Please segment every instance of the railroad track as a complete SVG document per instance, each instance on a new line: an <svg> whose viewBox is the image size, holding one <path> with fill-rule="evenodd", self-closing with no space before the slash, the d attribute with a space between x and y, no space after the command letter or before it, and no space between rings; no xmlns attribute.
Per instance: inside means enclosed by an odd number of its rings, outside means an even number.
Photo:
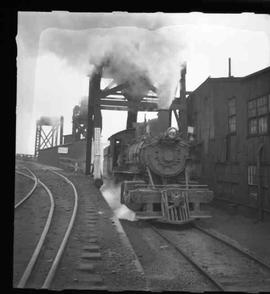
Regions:
<svg viewBox="0 0 270 294"><path fill-rule="evenodd" d="M28 175L18 170L16 170L16 173L32 180L34 180L34 184L30 191L26 194L26 196L21 199L21 200L16 203L14 207L15 209L19 207L21 205L30 197L31 197L37 187L38 183L38 180L35 174L30 170L26 168L26 170L31 174L29 175Z"/></svg>
<svg viewBox="0 0 270 294"><path fill-rule="evenodd" d="M153 224L148 224L152 229L173 248L183 256L203 275L214 284L218 291L270 291L270 266L250 252L246 249L243 249L237 245L230 242L214 233L199 226L194 225L186 230L174 230L168 229L164 226Z"/></svg>
<svg viewBox="0 0 270 294"><path fill-rule="evenodd" d="M32 195L37 185L37 183L41 185L49 197L50 201L50 207L46 222L38 242L17 286L19 288L25 288L29 285L39 288L47 289L50 288L58 266L66 245L74 223L76 216L78 204L78 195L75 187L70 180L61 174L54 171L50 171L61 178L72 187L74 199L74 203L72 213L65 232L63 238L60 240L57 252L51 252L50 244L52 248L52 243L50 240L56 239L52 235L57 233L53 228L53 220L57 219L56 215L57 205L51 190L41 181L36 176L31 170L27 169L31 175L31 176L21 172L17 171L16 172L26 177L31 178L35 181L35 184L29 193L20 202L15 205L15 209L24 203ZM50 252L50 256L54 255L48 267L48 262L45 258L47 252Z"/></svg>

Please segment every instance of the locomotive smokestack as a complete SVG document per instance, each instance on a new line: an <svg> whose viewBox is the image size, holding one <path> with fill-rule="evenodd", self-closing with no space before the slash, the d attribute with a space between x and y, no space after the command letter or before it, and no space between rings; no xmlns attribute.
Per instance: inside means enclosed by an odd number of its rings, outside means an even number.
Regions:
<svg viewBox="0 0 270 294"><path fill-rule="evenodd" d="M228 77L231 77L231 58L229 58L228 61Z"/></svg>

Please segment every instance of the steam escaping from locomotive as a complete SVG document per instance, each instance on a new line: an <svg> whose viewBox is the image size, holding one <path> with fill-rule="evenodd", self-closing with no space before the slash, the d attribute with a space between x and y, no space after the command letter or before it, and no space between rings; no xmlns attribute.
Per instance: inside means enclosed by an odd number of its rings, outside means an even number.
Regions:
<svg viewBox="0 0 270 294"><path fill-rule="evenodd" d="M53 29L47 29L42 33L40 41L40 52L50 52L65 60L67 64L71 66L82 73L89 75L99 67L103 67L103 77L112 78L118 84L127 84L127 94L135 98L140 99L151 90L155 89L159 99L159 108L168 108L173 100L180 77L181 66L184 62L184 44L180 36L168 27L164 27L154 31L135 27L116 27L108 29L92 29L81 31L77 31Z"/></svg>
<svg viewBox="0 0 270 294"><path fill-rule="evenodd" d="M102 194L118 219L125 219L131 221L135 221L136 219L135 213L129 209L126 205L120 203L120 192L121 188L119 183L117 184L112 181L113 180L105 179L103 185L100 190Z"/></svg>

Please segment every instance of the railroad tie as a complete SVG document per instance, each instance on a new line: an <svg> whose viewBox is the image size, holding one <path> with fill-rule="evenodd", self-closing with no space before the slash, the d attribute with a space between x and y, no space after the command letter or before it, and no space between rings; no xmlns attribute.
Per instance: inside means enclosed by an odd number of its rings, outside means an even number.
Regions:
<svg viewBox="0 0 270 294"><path fill-rule="evenodd" d="M97 210L94 208L87 208L87 212L91 212L96 213Z"/></svg>
<svg viewBox="0 0 270 294"><path fill-rule="evenodd" d="M88 275L86 276L88 277L76 279L76 285L74 285L74 288L77 289L97 290L106 290L106 286L104 284L103 278L98 274L92 274Z"/></svg>
<svg viewBox="0 0 270 294"><path fill-rule="evenodd" d="M96 230L95 225L91 224L88 224L90 233L92 237L92 234L96 232Z"/></svg>
<svg viewBox="0 0 270 294"><path fill-rule="evenodd" d="M97 252L100 250L100 247L97 245L92 244L84 247L83 248L84 251Z"/></svg>
<svg viewBox="0 0 270 294"><path fill-rule="evenodd" d="M98 274L95 274L87 276L87 278L81 280L80 282L84 283L84 282L93 284L94 285L104 285L104 283L102 277Z"/></svg>
<svg viewBox="0 0 270 294"><path fill-rule="evenodd" d="M87 219L90 220L98 220L98 216L94 215L89 215Z"/></svg>
<svg viewBox="0 0 270 294"><path fill-rule="evenodd" d="M88 264L81 263L83 264L80 264L78 269L79 271L88 272L94 272L95 266L92 264L86 263Z"/></svg>
<svg viewBox="0 0 270 294"><path fill-rule="evenodd" d="M88 253L83 253L81 257L81 258L86 259L93 260L97 260L101 259L101 253L99 252L86 252Z"/></svg>
<svg viewBox="0 0 270 294"><path fill-rule="evenodd" d="M104 284L103 278L99 274L95 274L95 262L101 259L100 246L96 245L98 244L92 244L97 242L97 239L92 237L90 240L89 244L83 247L83 254L81 255L82 263L79 264L78 270L82 273L88 274L85 276L81 276L77 278L79 279L75 279L77 285L73 287L77 289L96 290L107 290L106 286ZM88 261L92 261L94 263L92 263Z"/></svg>

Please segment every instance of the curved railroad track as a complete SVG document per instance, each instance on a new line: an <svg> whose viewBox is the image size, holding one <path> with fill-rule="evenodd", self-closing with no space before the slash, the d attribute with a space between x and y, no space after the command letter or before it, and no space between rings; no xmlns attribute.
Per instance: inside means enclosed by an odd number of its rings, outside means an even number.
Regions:
<svg viewBox="0 0 270 294"><path fill-rule="evenodd" d="M54 239L52 235L56 233L55 231L52 231L53 221L53 217L56 221L55 211L56 213L57 204L50 189L39 179L34 181L37 182L44 188L50 199L50 209L47 218L46 222L39 240L35 248L28 264L17 286L19 288L26 288L29 283L29 280L31 280L30 284L35 285L35 288L39 288L38 284L42 278L42 282L40 288L47 289L51 286L53 279L62 256L70 234L76 217L78 204L78 195L75 187L71 181L67 178L61 174L54 171L50 171L59 177L60 177L67 183L72 187L74 199L74 203L72 213L63 237L60 242L60 244L54 258L50 264L48 272L47 270L48 266L47 264L43 269L42 267L46 264L46 260L44 258L44 252L53 249L48 247L49 242L48 240L49 238ZM33 172L29 170L29 172L33 175L32 177L22 172L18 172L26 177L30 177L33 179L37 179ZM42 277L38 277L39 282L35 282L37 272L43 272ZM26 195L29 197L24 197L24 201L22 203L27 199L33 194L34 189L33 189ZM34 270L38 263L39 270ZM43 251L43 254L40 252Z"/></svg>
<svg viewBox="0 0 270 294"><path fill-rule="evenodd" d="M186 230L179 231L179 229L174 230L168 229L164 226L149 223L150 227L172 247L183 256L202 274L210 281L214 284L219 291L270 291L270 266L250 252L234 244L212 232L196 225L194 225Z"/></svg>
<svg viewBox="0 0 270 294"><path fill-rule="evenodd" d="M18 174L28 178L32 180L34 180L34 184L30 191L27 193L25 197L24 197L14 205L15 210L17 208L25 202L33 193L37 187L38 183L38 180L35 174L30 170L26 168L25 169L31 174L29 175L28 175L18 170L14 171Z"/></svg>

